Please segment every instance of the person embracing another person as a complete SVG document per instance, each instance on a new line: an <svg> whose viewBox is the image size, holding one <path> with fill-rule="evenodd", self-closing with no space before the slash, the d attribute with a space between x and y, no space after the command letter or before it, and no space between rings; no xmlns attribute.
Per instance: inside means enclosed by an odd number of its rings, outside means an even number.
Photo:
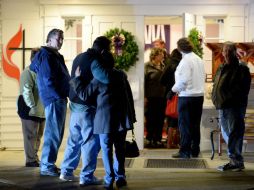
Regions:
<svg viewBox="0 0 254 190"><path fill-rule="evenodd" d="M79 182L80 186L101 185L104 181L94 176L94 173L96 169L97 161L97 157L100 150L100 144L99 135L94 133L94 120L96 109L95 99L84 100L80 98L71 85L69 94L70 104L70 111L71 109L70 118L69 133L62 163L61 164L61 169L60 180L67 181L75 181L74 171L77 167L82 157L82 166L80 172ZM71 79L75 78L75 72L78 68L82 71L79 77L84 86L88 85L93 78L95 78L102 83L108 84L110 81L110 74L114 63L112 60L112 55L110 51L110 45L111 41L104 36L100 36L95 39L91 48L89 48L84 52L76 56L72 64Z"/></svg>
<svg viewBox="0 0 254 190"><path fill-rule="evenodd" d="M116 186L119 188L127 185L125 173L125 142L127 131L133 129L133 125L136 120L133 97L130 86L125 73L119 70L113 69L114 61L112 54L111 57L111 61L108 61L108 68L112 70L110 83L106 84L101 82L95 78L87 85L84 84L80 77L82 73L78 67L75 73L76 77L72 79L70 83L74 90L82 100L92 100L96 97L95 107L96 105L96 111L94 121L94 133L99 134L100 144L102 151L102 157L105 170L104 183L104 189L112 190L114 181L116 182ZM113 145L115 149L115 153L113 157Z"/></svg>

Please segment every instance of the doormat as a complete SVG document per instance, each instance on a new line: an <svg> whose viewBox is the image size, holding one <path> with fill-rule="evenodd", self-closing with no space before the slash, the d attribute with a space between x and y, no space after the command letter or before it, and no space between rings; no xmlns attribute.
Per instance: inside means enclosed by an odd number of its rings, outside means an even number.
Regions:
<svg viewBox="0 0 254 190"><path fill-rule="evenodd" d="M191 168L196 169L203 168L207 168L207 164L205 160L203 159L148 159L145 161L144 168Z"/></svg>
<svg viewBox="0 0 254 190"><path fill-rule="evenodd" d="M126 158L125 161L125 168L131 168L133 163L133 159L130 159ZM97 161L97 167L99 168L103 168L104 167L103 163L102 158L98 158Z"/></svg>

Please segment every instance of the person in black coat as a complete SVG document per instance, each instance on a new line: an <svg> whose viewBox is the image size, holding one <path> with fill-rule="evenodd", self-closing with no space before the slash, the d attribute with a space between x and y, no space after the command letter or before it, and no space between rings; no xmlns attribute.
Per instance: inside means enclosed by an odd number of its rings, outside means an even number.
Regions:
<svg viewBox="0 0 254 190"><path fill-rule="evenodd" d="M111 75L111 82L107 84L101 82L95 78L90 82L88 86L85 86L79 76L82 75L78 67L75 74L76 78L72 79L70 83L74 90L78 95L81 100L88 100L96 97L96 108L97 106L94 122L94 133L99 134L101 149L102 147L102 157L105 170L104 185L106 189L113 189L113 184L116 179L117 188L127 185L125 173L125 142L127 131L133 129L133 123L136 122L134 103L130 86L125 73L121 71L114 69ZM113 160L113 144L115 148L114 162Z"/></svg>
<svg viewBox="0 0 254 190"><path fill-rule="evenodd" d="M182 56L178 49L174 49L171 53L170 55L169 62L166 66L160 80L161 84L165 86L166 87L165 96L167 96L167 93L171 91L171 89L175 83L175 78L174 74L177 67L182 58ZM177 125L178 119L176 118L172 118L167 116L168 127L176 127Z"/></svg>
<svg viewBox="0 0 254 190"><path fill-rule="evenodd" d="M245 129L245 124L244 119L248 102L248 96L250 88L251 82L251 77L249 69L245 63L240 62L237 56L237 51L236 44L230 42L226 42L223 47L223 54L225 61L217 70L216 74L214 78L214 82L212 94L212 101L219 113L220 122L221 130L223 138L227 144L227 148L228 156L230 160L227 164L219 166L217 169L220 171L239 171L245 168L242 153L243 138Z"/></svg>

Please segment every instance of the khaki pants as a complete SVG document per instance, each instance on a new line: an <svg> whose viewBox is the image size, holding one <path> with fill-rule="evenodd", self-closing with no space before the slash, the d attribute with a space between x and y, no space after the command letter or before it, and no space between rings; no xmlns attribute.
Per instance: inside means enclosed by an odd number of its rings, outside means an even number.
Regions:
<svg viewBox="0 0 254 190"><path fill-rule="evenodd" d="M45 120L37 121L36 121L21 119L22 125L23 136L24 142L24 147L26 160L26 164L27 162L31 162L38 161L39 159L37 154L40 146L41 138L42 137L45 123Z"/></svg>

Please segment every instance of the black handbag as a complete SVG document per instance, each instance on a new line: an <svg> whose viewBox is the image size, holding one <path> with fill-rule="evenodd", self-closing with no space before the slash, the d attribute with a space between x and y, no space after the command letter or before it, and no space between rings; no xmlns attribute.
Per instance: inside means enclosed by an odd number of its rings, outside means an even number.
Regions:
<svg viewBox="0 0 254 190"><path fill-rule="evenodd" d="M125 144L125 157L130 158L138 157L140 154L138 146L136 142L134 131L132 129L132 139L131 141L127 141L126 139Z"/></svg>

